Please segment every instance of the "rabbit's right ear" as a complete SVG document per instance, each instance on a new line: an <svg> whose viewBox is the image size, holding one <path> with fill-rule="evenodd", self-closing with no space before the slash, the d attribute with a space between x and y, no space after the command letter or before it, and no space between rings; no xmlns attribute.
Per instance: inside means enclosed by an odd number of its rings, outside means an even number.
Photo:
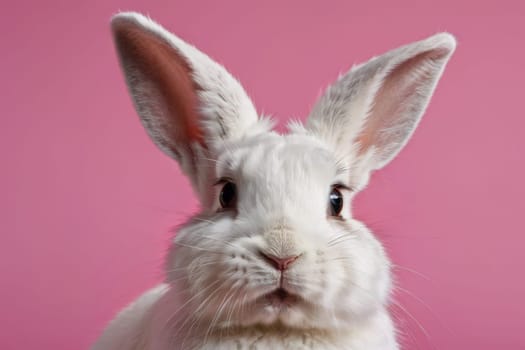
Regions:
<svg viewBox="0 0 525 350"><path fill-rule="evenodd" d="M130 93L137 111L150 137L160 149L179 162L183 170L191 179L194 186L199 187L199 183L204 174L200 174L196 162L199 157L215 157L214 152L225 141L242 137L251 132L255 132L258 119L256 111L251 101L237 80L230 75L223 67L195 48L167 31L158 24L138 13L120 13L113 17L111 24L115 42Z"/></svg>

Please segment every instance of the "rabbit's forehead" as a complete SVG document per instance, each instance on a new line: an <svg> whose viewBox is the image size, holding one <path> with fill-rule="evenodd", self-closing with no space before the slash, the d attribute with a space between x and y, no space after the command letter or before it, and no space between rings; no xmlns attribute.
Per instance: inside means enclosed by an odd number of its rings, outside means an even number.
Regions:
<svg viewBox="0 0 525 350"><path fill-rule="evenodd" d="M290 186L299 183L306 185L314 185L318 184L324 187L326 182L333 181L338 173L337 164L334 154L321 144L310 137L301 135L282 135L270 134L242 141L227 149L219 160L217 170L218 176L232 177L236 180L241 182L258 183L263 182L267 187L272 184Z"/></svg>

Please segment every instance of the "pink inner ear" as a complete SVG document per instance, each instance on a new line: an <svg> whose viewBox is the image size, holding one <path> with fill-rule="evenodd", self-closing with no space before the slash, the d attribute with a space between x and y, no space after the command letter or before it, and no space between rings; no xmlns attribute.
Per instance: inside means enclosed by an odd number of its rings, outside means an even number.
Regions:
<svg viewBox="0 0 525 350"><path fill-rule="evenodd" d="M204 145L203 133L198 124L198 98L196 93L199 88L192 78L192 70L186 61L174 48L154 34L137 27L135 23L127 21L122 21L114 25L115 39L122 57L126 58L125 64L132 62L133 68L145 76L155 85L156 89L162 96L158 96L158 102L162 104L161 108L167 111L167 115L156 116L161 122L167 137L171 138L178 145L196 142Z"/></svg>
<svg viewBox="0 0 525 350"><path fill-rule="evenodd" d="M425 92L420 90L432 83L433 75L431 71L434 67L434 60L438 60L447 55L449 51L437 49L421 53L403 62L397 66L385 77L382 85L375 95L373 105L362 133L358 138L361 146L361 152L366 152L372 145L381 148L391 143L400 142L404 135L403 128L408 123L418 116L418 110L425 102ZM391 132L383 132L389 128Z"/></svg>

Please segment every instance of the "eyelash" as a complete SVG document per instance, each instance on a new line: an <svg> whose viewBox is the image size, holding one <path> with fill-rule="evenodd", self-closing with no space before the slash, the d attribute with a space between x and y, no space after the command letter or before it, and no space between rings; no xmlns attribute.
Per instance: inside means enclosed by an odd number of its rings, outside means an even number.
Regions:
<svg viewBox="0 0 525 350"><path fill-rule="evenodd" d="M331 188L336 188L334 189L342 190L350 192L353 192L353 189L349 186L346 185L342 183L336 183L332 185Z"/></svg>
<svg viewBox="0 0 525 350"><path fill-rule="evenodd" d="M234 184L234 180L232 178L228 177L221 177L213 183L213 185L214 187L220 185L222 185L228 182L233 182Z"/></svg>

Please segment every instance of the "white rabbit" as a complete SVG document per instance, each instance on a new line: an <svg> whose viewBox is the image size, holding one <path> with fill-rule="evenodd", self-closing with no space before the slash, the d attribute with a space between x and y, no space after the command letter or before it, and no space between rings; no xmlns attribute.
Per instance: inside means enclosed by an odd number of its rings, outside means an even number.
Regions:
<svg viewBox="0 0 525 350"><path fill-rule="evenodd" d="M442 33L386 53L352 69L337 80L318 101L305 124L292 123L286 136L272 131L272 121L259 117L251 101L239 83L222 66L146 17L136 13L120 13L112 19L112 28L121 63L133 101L146 130L159 148L177 161L190 179L203 209L179 229L167 256L165 284L148 291L113 320L93 348L97 350L254 349L318 349L387 350L398 349L394 327L387 310L391 286L390 263L381 244L363 224L352 218L350 207L353 196L367 184L371 172L384 166L401 150L417 126L447 62L455 48L455 39L450 34Z"/></svg>

